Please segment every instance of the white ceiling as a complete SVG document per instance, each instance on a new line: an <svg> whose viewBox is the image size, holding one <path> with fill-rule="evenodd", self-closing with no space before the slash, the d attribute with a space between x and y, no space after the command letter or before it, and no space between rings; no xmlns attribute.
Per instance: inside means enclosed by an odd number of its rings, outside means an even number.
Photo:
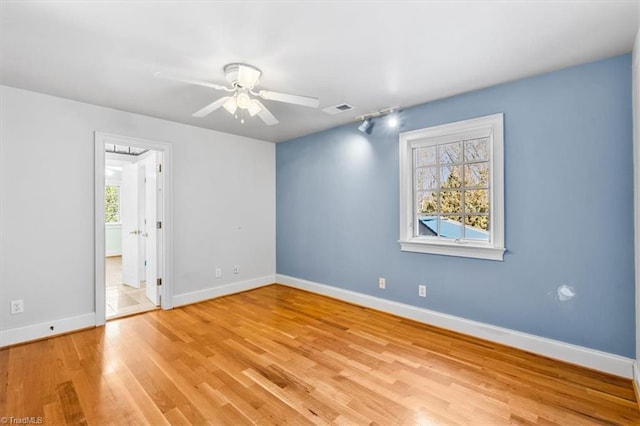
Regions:
<svg viewBox="0 0 640 426"><path fill-rule="evenodd" d="M573 65L629 52L638 29L639 1L382 1L374 2L352 1L332 2L290 1L216 2L196 1L2 1L0 10L1 84L245 136L279 142L353 121L356 116L394 105L407 107L448 96ZM225 93L154 78L155 71L177 74L190 78L225 83L222 67L229 62L247 62L264 71L259 88L319 97L320 109L263 101L281 122L268 128L256 116L242 124L221 108L205 118L192 118L191 114ZM332 117L320 110L341 103L350 103L355 109Z"/></svg>

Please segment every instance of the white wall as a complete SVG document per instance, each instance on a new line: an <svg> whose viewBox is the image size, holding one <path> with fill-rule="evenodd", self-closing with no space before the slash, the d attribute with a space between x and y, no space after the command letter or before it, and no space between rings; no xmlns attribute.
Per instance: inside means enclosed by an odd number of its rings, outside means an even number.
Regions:
<svg viewBox="0 0 640 426"><path fill-rule="evenodd" d="M122 256L122 228L121 224L107 224L105 227L105 256Z"/></svg>
<svg viewBox="0 0 640 426"><path fill-rule="evenodd" d="M8 87L0 87L0 330L18 332L22 327L94 313L94 131L173 143L174 295L188 294L204 296L214 288L237 282L273 280L275 275L275 144L208 130ZM24 299L25 313L17 315L9 315L9 300ZM214 279L215 267L223 267L223 278ZM73 167L60 167L68 162L69 154L76 159ZM230 274L234 264L240 265L240 275Z"/></svg>

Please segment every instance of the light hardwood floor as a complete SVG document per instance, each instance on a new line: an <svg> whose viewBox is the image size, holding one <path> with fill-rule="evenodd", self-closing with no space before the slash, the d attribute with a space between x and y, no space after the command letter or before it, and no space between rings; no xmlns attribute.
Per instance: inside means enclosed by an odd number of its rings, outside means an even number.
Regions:
<svg viewBox="0 0 640 426"><path fill-rule="evenodd" d="M438 424L486 425L518 424L571 425L602 424L638 425L640 418L630 381L571 365L287 287L274 285L169 311L155 311L110 322L107 326L0 350L0 416L43 417L46 424L266 424L332 424L429 425Z"/></svg>

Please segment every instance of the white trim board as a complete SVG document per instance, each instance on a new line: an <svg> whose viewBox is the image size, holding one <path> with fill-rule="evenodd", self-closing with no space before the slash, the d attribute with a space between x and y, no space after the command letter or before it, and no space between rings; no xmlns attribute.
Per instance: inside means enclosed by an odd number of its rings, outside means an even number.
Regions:
<svg viewBox="0 0 640 426"><path fill-rule="evenodd" d="M563 342L491 325L405 304L289 276L276 274L276 282L285 285L338 299L362 306L378 310L427 324L440 327L475 337L521 349L529 352L630 379L634 377L634 360L629 358Z"/></svg>
<svg viewBox="0 0 640 426"><path fill-rule="evenodd" d="M633 379L635 383L635 386L636 398L638 397L638 393L636 392L640 392L640 371L638 365L638 363L634 361L633 364ZM640 405L640 401L637 401L639 405Z"/></svg>
<svg viewBox="0 0 640 426"><path fill-rule="evenodd" d="M96 323L95 312L87 314L44 322L27 326L0 331L0 347L3 347L15 344L28 342L39 339L52 337L58 335L91 327L95 327Z"/></svg>
<svg viewBox="0 0 640 426"><path fill-rule="evenodd" d="M44 338L54 337L58 335L81 330L87 328L92 328L101 325L96 323L96 313L91 313L83 315L40 323L27 326L0 331L0 347L24 343ZM210 288L193 292L174 295L173 298L174 307L186 305L224 296L242 292L270 285L275 284L275 274L257 278ZM50 327L55 327L52 331Z"/></svg>
<svg viewBox="0 0 640 426"><path fill-rule="evenodd" d="M187 293L173 295L173 303L174 307L182 306L200 302L211 299L228 295L242 292L274 284L276 276L274 275L270 275L244 281L236 282Z"/></svg>

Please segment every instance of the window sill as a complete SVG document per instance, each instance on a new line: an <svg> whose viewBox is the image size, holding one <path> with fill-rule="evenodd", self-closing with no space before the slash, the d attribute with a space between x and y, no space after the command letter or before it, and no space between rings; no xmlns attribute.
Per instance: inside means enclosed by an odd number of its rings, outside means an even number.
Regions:
<svg viewBox="0 0 640 426"><path fill-rule="evenodd" d="M123 225L119 222L117 223L105 223L105 227L108 228L118 228L122 226Z"/></svg>
<svg viewBox="0 0 640 426"><path fill-rule="evenodd" d="M482 245L471 243L448 243L442 242L414 240L404 241L399 241L402 251L444 255L490 260L499 261L503 261L505 249L493 247L488 245Z"/></svg>

